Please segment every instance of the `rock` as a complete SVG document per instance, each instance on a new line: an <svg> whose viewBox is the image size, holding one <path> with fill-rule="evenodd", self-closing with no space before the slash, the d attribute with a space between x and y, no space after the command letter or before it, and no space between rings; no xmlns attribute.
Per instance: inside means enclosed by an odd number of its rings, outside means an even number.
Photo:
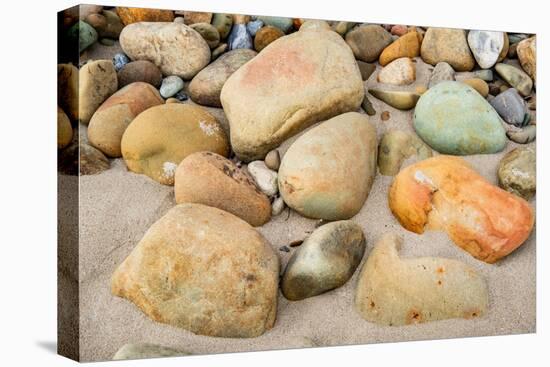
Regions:
<svg viewBox="0 0 550 367"><path fill-rule="evenodd" d="M211 57L211 59L212 61L217 59L217 58L228 50L228 44L224 43L221 43L219 46L212 50Z"/></svg>
<svg viewBox="0 0 550 367"><path fill-rule="evenodd" d="M532 89L533 83L530 77L523 71L511 65L500 63L495 65L495 69L500 76L508 83L513 87L517 89L520 94L525 97L529 95Z"/></svg>
<svg viewBox="0 0 550 367"><path fill-rule="evenodd" d="M331 30L330 26L326 21L322 20L308 20L303 23L299 29L300 31L319 30Z"/></svg>
<svg viewBox="0 0 550 367"><path fill-rule="evenodd" d="M177 17L175 17L173 21L173 22L178 23L185 24L184 19L183 17L179 16Z"/></svg>
<svg viewBox="0 0 550 367"><path fill-rule="evenodd" d="M122 53L118 53L114 55L113 60L112 59L116 72L120 71L123 67L129 63L130 63L130 59L124 54Z"/></svg>
<svg viewBox="0 0 550 367"><path fill-rule="evenodd" d="M237 49L228 52L219 57L217 60L202 70L194 77L189 86L189 93L193 101L202 105L217 107L222 107L220 97L222 87L230 76L243 65L257 55L255 51L247 49Z"/></svg>
<svg viewBox="0 0 550 367"><path fill-rule="evenodd" d="M507 57L510 59L516 59L517 57L517 49L518 43L513 43L515 44L511 44L509 48Z"/></svg>
<svg viewBox="0 0 550 367"><path fill-rule="evenodd" d="M423 39L421 47L421 57L427 63L434 65L442 61L449 63L455 71L471 71L475 65L475 61L471 54L466 38L465 31L461 29L435 28L428 28Z"/></svg>
<svg viewBox="0 0 550 367"><path fill-rule="evenodd" d="M277 39L286 35L279 28L271 26L265 26L259 30L256 34L254 41L254 47L257 52L259 52L269 45L271 43Z"/></svg>
<svg viewBox="0 0 550 367"><path fill-rule="evenodd" d="M73 64L58 64L57 69L57 103L72 121L78 121L79 117L79 71Z"/></svg>
<svg viewBox="0 0 550 367"><path fill-rule="evenodd" d="M139 114L130 124L122 137L121 146L122 155L130 171L142 173L163 184L173 185L176 168L183 159L190 154L199 151L210 151L227 157L229 151L228 141L220 125L213 116L201 107L187 104L177 104L173 103L152 107Z"/></svg>
<svg viewBox="0 0 550 367"><path fill-rule="evenodd" d="M112 39L108 38L101 38L99 41L99 43L105 46L114 46L116 41Z"/></svg>
<svg viewBox="0 0 550 367"><path fill-rule="evenodd" d="M261 191L265 194L270 197L274 196L278 193L277 176L277 172L269 169L263 161L254 161L249 163L247 167L248 171L253 178L255 183Z"/></svg>
<svg viewBox="0 0 550 367"><path fill-rule="evenodd" d="M376 114L376 110L374 108L372 104L366 95L365 94L363 101L361 105L362 109L368 114L366 115L372 116Z"/></svg>
<svg viewBox="0 0 550 367"><path fill-rule="evenodd" d="M111 290L114 295L130 300L154 321L185 329L200 335L223 337L257 337L272 328L276 318L279 268L279 260L267 240L246 222L231 214L218 209L199 204L180 204L171 209L160 219L152 225L139 243L112 275Z"/></svg>
<svg viewBox="0 0 550 367"><path fill-rule="evenodd" d="M210 48L212 49L219 45L220 41L220 37L219 33L216 28L212 25L208 23L193 23L190 27L199 33L202 37L207 43Z"/></svg>
<svg viewBox="0 0 550 367"><path fill-rule="evenodd" d="M432 150L414 134L398 130L390 130L384 134L380 142L378 150L378 166L381 174L387 176L393 176L398 173L404 160L414 156L419 160L427 159L432 156Z"/></svg>
<svg viewBox="0 0 550 367"><path fill-rule="evenodd" d="M504 46L504 32L490 31L470 30L468 34L468 43L473 54L479 66L483 69L488 69L494 66L497 61Z"/></svg>
<svg viewBox="0 0 550 367"><path fill-rule="evenodd" d="M151 107L165 103L156 89L152 85L141 82L136 82L124 87L107 99L97 110L91 118L88 129L88 138L91 145L100 150L109 157L121 157L121 143L122 137L126 129L133 119L143 111Z"/></svg>
<svg viewBox="0 0 550 367"><path fill-rule="evenodd" d="M118 84L118 88L122 88L134 82L144 82L152 85L157 88L160 87L162 80L162 74L156 65L149 61L143 60L130 62L122 67L117 73Z"/></svg>
<svg viewBox="0 0 550 367"><path fill-rule="evenodd" d="M140 22L172 22L174 19L174 12L170 10L166 10L146 8L117 7L116 10L117 13L124 25L127 25Z"/></svg>
<svg viewBox="0 0 550 367"><path fill-rule="evenodd" d="M518 33L514 34L509 34L509 37L510 43L519 43L519 42L528 38L528 35L526 34L521 34Z"/></svg>
<svg viewBox="0 0 550 367"><path fill-rule="evenodd" d="M397 85L408 85L412 83L416 80L416 69L415 65L409 57L405 57L394 60L390 63L381 70L378 74L377 78L378 82L386 84Z"/></svg>
<svg viewBox="0 0 550 367"><path fill-rule="evenodd" d="M345 38L346 42L352 50L356 59L367 62L371 62L376 61L382 52L392 41L391 34L379 25L361 25L346 33Z"/></svg>
<svg viewBox="0 0 550 367"><path fill-rule="evenodd" d="M230 124L232 147L239 159L247 161L264 158L265 154L287 139L315 123L347 111L354 111L358 109L364 96L364 89L359 69L351 51L339 35L331 31L320 30L313 32L295 32L278 40L232 74L223 87L220 99ZM331 55L330 59L324 58L326 54Z"/></svg>
<svg viewBox="0 0 550 367"><path fill-rule="evenodd" d="M526 200L530 200L535 195L536 189L536 155L534 147L528 146L514 149L506 154L499 163L497 174L498 174L498 183L501 188Z"/></svg>
<svg viewBox="0 0 550 367"><path fill-rule="evenodd" d="M183 92L184 91L180 91L173 96L181 102L185 101L189 99L188 95Z"/></svg>
<svg viewBox="0 0 550 367"><path fill-rule="evenodd" d="M265 24L263 25L276 27L279 29L284 33L288 33L292 28L293 27L293 23L292 18L281 17L261 16L256 19L262 20L261 21Z"/></svg>
<svg viewBox="0 0 550 367"><path fill-rule="evenodd" d="M239 49L253 49L253 41L251 36L248 32L245 24L234 24L231 30L231 32L228 38L228 45L230 50Z"/></svg>
<svg viewBox="0 0 550 367"><path fill-rule="evenodd" d="M471 79L475 78L483 80L489 82L493 80L494 78L493 73L491 69L485 69L483 70L478 70L470 72L460 72L455 74L455 79L458 81L463 81L467 79Z"/></svg>
<svg viewBox="0 0 550 367"><path fill-rule="evenodd" d="M365 81L376 71L376 65L374 64L368 63L358 60L356 60L362 77L362 80Z"/></svg>
<svg viewBox="0 0 550 367"><path fill-rule="evenodd" d="M518 131L511 130L506 133L507 137L511 140L519 144L527 144L535 140L536 136L536 125L529 125Z"/></svg>
<svg viewBox="0 0 550 367"><path fill-rule="evenodd" d="M344 285L351 277L360 263L365 251L366 243L365 237L360 226L351 221L336 221L317 228L300 246L293 254L286 267L281 283L281 289L284 296L289 300L296 301L321 294Z"/></svg>
<svg viewBox="0 0 550 367"><path fill-rule="evenodd" d="M503 47L498 57L497 62L501 62L507 57L509 50L510 45L508 36L506 32L503 32L503 38L504 40Z"/></svg>
<svg viewBox="0 0 550 367"><path fill-rule="evenodd" d="M164 98L168 98L174 96L178 92L184 87L184 83L182 79L177 76L173 75L167 77L163 79L160 89L160 95Z"/></svg>
<svg viewBox="0 0 550 367"><path fill-rule="evenodd" d="M175 75L187 80L194 76L210 62L211 54L208 45L198 32L183 24L177 23L155 22L132 23L123 29L120 36L120 44L125 53L133 60L147 60L153 62L161 71L165 75Z"/></svg>
<svg viewBox="0 0 550 367"><path fill-rule="evenodd" d="M440 62L436 64L436 65L431 75L429 83L428 88L431 88L441 82L446 81L455 81L455 72L453 68L449 64L445 62Z"/></svg>
<svg viewBox="0 0 550 367"><path fill-rule="evenodd" d="M228 14L220 13L213 14L213 15L211 24L216 28L220 36L220 40L225 40L229 34L231 30L233 23L233 19L232 15Z"/></svg>
<svg viewBox="0 0 550 367"><path fill-rule="evenodd" d="M251 17L248 15L233 14L232 16L233 18L233 23L236 24L246 24L251 21Z"/></svg>
<svg viewBox="0 0 550 367"><path fill-rule="evenodd" d="M380 116L380 117L382 121L386 121L390 119L390 115L389 111L383 111Z"/></svg>
<svg viewBox="0 0 550 367"><path fill-rule="evenodd" d="M113 360L131 360L151 358L170 357L187 355L191 354L188 352L158 345L141 343L139 344L126 344L117 351L113 357Z"/></svg>
<svg viewBox="0 0 550 367"><path fill-rule="evenodd" d="M84 20L94 28L97 32L99 37L103 38L105 37L109 38L118 39L119 36L124 26L117 14L113 11L108 10L104 10L100 13L96 13L88 15Z"/></svg>
<svg viewBox="0 0 550 367"><path fill-rule="evenodd" d="M58 167L60 172L70 175L93 175L98 174L108 169L110 165L109 160L104 156L102 152L91 146L83 142L74 143L61 151L58 157Z"/></svg>
<svg viewBox="0 0 550 367"><path fill-rule="evenodd" d="M180 103L180 102L177 98L171 97L167 99L166 99L165 103Z"/></svg>
<svg viewBox="0 0 550 367"><path fill-rule="evenodd" d="M408 33L408 27L405 25L393 25L391 28L390 33L393 35L402 36Z"/></svg>
<svg viewBox="0 0 550 367"><path fill-rule="evenodd" d="M377 149L376 130L364 114L349 112L330 119L306 132L293 143L284 156L279 171L279 189L286 204L300 214L309 218L332 220L349 219L358 213L366 200L376 173L376 161Z"/></svg>
<svg viewBox="0 0 550 367"><path fill-rule="evenodd" d="M253 226L260 226L268 222L271 216L271 204L268 197L257 188L253 178L244 171L240 169L230 160L212 152L197 152L187 156L179 165L176 171L174 186L176 204L189 203L196 203L218 208L224 210L241 218Z"/></svg>
<svg viewBox="0 0 550 367"><path fill-rule="evenodd" d="M179 15L183 15L184 19L184 23L187 25L191 25L199 23L205 23L210 24L212 20L213 14L208 12L181 11L183 12L179 12L178 11Z"/></svg>
<svg viewBox="0 0 550 367"><path fill-rule="evenodd" d="M515 250L528 238L534 223L534 212L526 201L493 185L472 169L464 159L457 157L440 155L416 163L401 170L395 177L389 191L389 205L393 214L404 228L415 233L422 234L426 229L446 231L453 242L476 258L487 263L493 263Z"/></svg>
<svg viewBox="0 0 550 367"><path fill-rule="evenodd" d="M522 67L525 71L532 79L536 81L536 37L534 36L518 43L516 51L519 60Z"/></svg>
<svg viewBox="0 0 550 367"><path fill-rule="evenodd" d="M272 206L271 216L276 216L280 215L285 208L286 206L282 197L278 197L273 201Z"/></svg>
<svg viewBox="0 0 550 367"><path fill-rule="evenodd" d="M380 65L384 66L397 59L405 57L412 58L416 57L420 55L420 48L419 35L415 32L409 32L399 38L388 46L384 48L379 58Z"/></svg>
<svg viewBox="0 0 550 367"><path fill-rule="evenodd" d="M438 257L400 258L399 253L403 241L401 237L394 234L386 234L381 238L372 251L360 273L355 296L355 307L359 314L367 321L382 325L397 326L415 324L446 319L459 318L471 319L483 316L487 311L489 300L487 284L474 268L460 261Z"/></svg>
<svg viewBox="0 0 550 367"><path fill-rule="evenodd" d="M462 83L466 84L475 89L481 96L485 98L488 96L489 92L489 87L487 83L483 80L478 78L474 78L470 79L466 79L462 81Z"/></svg>
<svg viewBox="0 0 550 367"><path fill-rule="evenodd" d="M57 107L57 148L62 149L66 147L71 143L73 136L73 132L71 124L69 119L63 110L59 107Z"/></svg>
<svg viewBox="0 0 550 367"><path fill-rule="evenodd" d="M420 96L419 94L411 92L403 91L384 90L378 89L369 89L368 92L375 97L379 99L393 107L402 110L408 110L414 108Z"/></svg>
<svg viewBox="0 0 550 367"><path fill-rule="evenodd" d="M79 116L80 122L86 125L88 124L92 116L99 106L110 96L118 90L118 83L117 74L113 64L110 60L99 60L89 62L80 69L79 76Z"/></svg>
<svg viewBox="0 0 550 367"><path fill-rule="evenodd" d="M247 25L246 25L248 33L249 33L253 38L256 34L264 25L263 21L259 20L255 20L247 23Z"/></svg>
<svg viewBox="0 0 550 367"><path fill-rule="evenodd" d="M271 150L266 156L264 160L265 165L270 169L277 172L280 166L280 155L278 150Z"/></svg>
<svg viewBox="0 0 550 367"><path fill-rule="evenodd" d="M525 101L521 98L516 89L511 88L497 95L490 103L502 118L505 121L509 124L519 127L523 127L527 124L529 115Z"/></svg>
<svg viewBox="0 0 550 367"><path fill-rule="evenodd" d="M353 22L339 21L341 22L336 22L332 27L332 29L343 37L347 34L347 32L351 30L357 23Z"/></svg>
<svg viewBox="0 0 550 367"><path fill-rule="evenodd" d="M98 34L96 30L90 25L84 21L80 20L69 29L67 36L69 40L70 44L78 45L80 53L89 47L93 44L98 40Z"/></svg>
<svg viewBox="0 0 550 367"><path fill-rule="evenodd" d="M495 153L501 151L506 145L505 131L497 113L485 99L471 87L461 82L446 81L438 84L430 89L420 97L415 109L413 125L420 138L432 148L441 153L448 154L462 155Z"/></svg>

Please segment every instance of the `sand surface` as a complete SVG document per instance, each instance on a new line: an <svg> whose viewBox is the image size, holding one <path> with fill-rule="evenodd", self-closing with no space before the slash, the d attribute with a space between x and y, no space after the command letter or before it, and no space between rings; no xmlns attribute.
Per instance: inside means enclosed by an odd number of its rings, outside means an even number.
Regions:
<svg viewBox="0 0 550 367"><path fill-rule="evenodd" d="M536 257L535 230L523 246L494 266L475 259L452 243L444 232L433 232L417 235L402 228L390 212L387 202L387 192L393 177L377 175L368 199L359 214L352 219L362 227L367 238L367 248L363 261L367 258L375 243L385 232L396 232L404 237L402 257L437 256L460 260L476 268L487 281L490 292L490 302L487 314L483 317L472 320L455 319L401 327L380 326L363 320L354 309L353 302L358 272L342 287L318 296L295 302L288 301L279 293L277 320L273 328L260 337L249 339L219 338L195 335L187 331L152 321L129 301L110 295L110 278L114 270L129 254L150 226L175 204L173 187L161 185L145 176L128 172L123 160L116 159L109 170L97 175L81 177L80 184L80 352L83 361L111 359L115 352L126 343L146 342L182 349L194 354L200 354L354 344L526 333L535 332L536 301L535 272ZM292 253L279 251L280 247L294 240L305 238L314 228L316 221L304 218L292 211L287 210L258 229L270 242L281 260L282 271ZM394 109L369 95L378 114L369 118L376 127L379 135L390 129L412 130L412 111L404 112ZM496 184L496 170L500 157L518 145L511 142L500 154L469 156L465 157L473 167L491 182ZM430 67L417 59L417 82L403 89L413 89L419 85L427 85ZM388 110L391 116L388 121L380 121L380 113ZM377 85L375 72L365 84L371 87ZM296 137L285 142L280 149L283 154ZM218 108L217 117L223 119L223 113ZM535 199L529 203L535 208Z"/></svg>

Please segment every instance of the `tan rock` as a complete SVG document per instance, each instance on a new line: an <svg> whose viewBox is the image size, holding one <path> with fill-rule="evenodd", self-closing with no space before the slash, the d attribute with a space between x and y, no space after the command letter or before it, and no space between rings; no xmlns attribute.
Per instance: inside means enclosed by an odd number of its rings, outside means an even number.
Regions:
<svg viewBox="0 0 550 367"><path fill-rule="evenodd" d="M488 306L488 289L485 281L473 268L457 260L433 257L411 258L400 258L398 254L402 244L402 238L393 234L386 234L377 243L360 273L355 296L355 306L360 315L369 322L392 326L408 325L453 318L476 318L484 315Z"/></svg>
<svg viewBox="0 0 550 367"><path fill-rule="evenodd" d="M255 36L254 41L254 47L257 52L261 51L271 43L277 39L285 35L283 31L276 27L272 26L264 26L258 30Z"/></svg>
<svg viewBox="0 0 550 367"><path fill-rule="evenodd" d="M275 148L283 141L315 123L344 112L357 110L362 102L364 94L360 71L350 49L336 32L320 30L314 32L306 31L293 33L277 40L234 73L226 82L221 93L221 101L225 112L230 123L232 147L238 157L247 161L263 158L267 152ZM330 59L324 56L331 55Z"/></svg>
<svg viewBox="0 0 550 367"><path fill-rule="evenodd" d="M510 48L510 44L509 39L507 32L503 32L504 40L502 49L497 60L498 63L502 62L507 56Z"/></svg>
<svg viewBox="0 0 550 367"><path fill-rule="evenodd" d="M181 11L183 12L176 12L180 15L183 15L185 24L188 25L199 23L211 23L213 14L208 12Z"/></svg>
<svg viewBox="0 0 550 367"><path fill-rule="evenodd" d="M534 36L518 43L516 51L519 60L522 67L529 76L536 82L536 37Z"/></svg>
<svg viewBox="0 0 550 367"><path fill-rule="evenodd" d="M73 133L72 127L69 119L63 110L59 107L57 107L57 145L58 149L62 149L69 145L72 141Z"/></svg>
<svg viewBox="0 0 550 367"><path fill-rule="evenodd" d="M434 65L442 61L446 62L452 66L455 71L471 71L475 65L475 61L470 51L466 37L465 31L461 29L435 28L430 28L426 31L421 47L421 57L427 63Z"/></svg>
<svg viewBox="0 0 550 367"><path fill-rule="evenodd" d="M412 83L416 80L416 68L415 63L413 63L411 59L407 57L403 57L395 60L391 62L381 70L378 74L377 78L378 82L386 84L397 85L408 85Z"/></svg>
<svg viewBox="0 0 550 367"><path fill-rule="evenodd" d="M121 89L106 100L93 115L88 128L88 137L90 144L100 150L105 154L111 157L121 157L121 139L126 129L133 119L143 111L151 107L165 103L155 87L149 84L141 82L137 82L128 85Z"/></svg>
<svg viewBox="0 0 550 367"><path fill-rule="evenodd" d="M346 33L345 38L346 42L352 50L356 59L367 62L372 62L378 59L381 53L392 41L391 34L382 27L378 25L370 24L372 25L362 25L353 29Z"/></svg>
<svg viewBox="0 0 550 367"><path fill-rule="evenodd" d="M111 60L99 60L86 63L80 70L79 75L79 114L80 122L86 125L88 124L92 116L100 105L110 96L118 90L118 84L117 73Z"/></svg>
<svg viewBox="0 0 550 367"><path fill-rule="evenodd" d="M489 87L487 83L483 80L478 78L468 78L470 79L466 79L462 80L462 82L472 87L473 88L481 95L485 98L488 96L489 92Z"/></svg>
<svg viewBox="0 0 550 367"><path fill-rule="evenodd" d="M222 210L198 204L182 204L173 208L159 220L151 226L139 243L113 274L111 288L113 294L131 301L153 320L186 329L196 334L223 337L257 337L272 328L276 318L279 271L279 261L268 242L246 222Z"/></svg>
<svg viewBox="0 0 550 367"><path fill-rule="evenodd" d="M268 197L257 188L251 176L244 170L239 168L231 161L217 154L210 152L197 152L188 156L181 162L176 170L174 188L176 202L180 204L185 203L197 203L219 208L235 215L246 221L253 226L260 226L269 221L271 214L271 204Z"/></svg>
<svg viewBox="0 0 550 367"><path fill-rule="evenodd" d="M117 7L116 10L117 13L124 25L128 25L133 23L142 22L172 22L174 19L174 12L170 10L166 10L146 8Z"/></svg>
<svg viewBox="0 0 550 367"><path fill-rule="evenodd" d="M210 62L211 54L209 46L199 33L184 24L169 22L141 22L131 24L125 27L120 35L120 44L125 53L133 60L147 60L153 62L165 76L176 75L184 79L190 79Z"/></svg>
<svg viewBox="0 0 550 367"><path fill-rule="evenodd" d="M226 157L230 153L226 135L217 120L209 113L201 107L187 104L170 103L157 106L148 109L137 116L127 128L122 138L121 145L122 155L129 169L137 173L142 173L163 184L173 185L176 168L183 159L190 154L199 151L211 151Z"/></svg>
<svg viewBox="0 0 550 367"><path fill-rule="evenodd" d="M122 88L134 82L143 82L148 83L157 88L160 87L162 80L162 74L156 65L149 61L143 60L137 60L139 61L134 61L127 64L117 73L118 83L118 87Z"/></svg>
<svg viewBox="0 0 550 367"><path fill-rule="evenodd" d="M404 57L412 58L416 57L420 55L420 48L419 35L414 31L405 34L392 43L384 49L380 55L379 59L380 65L384 66L388 64L394 60Z"/></svg>
<svg viewBox="0 0 550 367"><path fill-rule="evenodd" d="M78 98L79 100L79 71L73 64L58 64L58 74L57 81L58 79L57 100L58 104L72 121L78 121L79 113Z"/></svg>
<svg viewBox="0 0 550 367"><path fill-rule="evenodd" d="M397 130L391 130L384 134L380 142L378 150L378 165L381 175L393 176L398 173L404 160L414 156L419 160L425 159L431 157L433 153L431 149L415 134Z"/></svg>
<svg viewBox="0 0 550 367"><path fill-rule="evenodd" d="M404 228L415 233L423 233L426 229L443 230L447 232L453 242L476 258L488 263L493 263L515 250L528 238L534 224L534 212L526 201L491 184L471 168L466 161L459 157L440 155L411 165L401 170L392 183L389 193L389 205L392 212Z"/></svg>

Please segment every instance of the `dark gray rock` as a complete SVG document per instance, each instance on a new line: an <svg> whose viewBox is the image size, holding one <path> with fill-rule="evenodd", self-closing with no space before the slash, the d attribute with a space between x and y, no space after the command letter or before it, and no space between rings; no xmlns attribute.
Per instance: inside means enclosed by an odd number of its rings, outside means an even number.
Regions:
<svg viewBox="0 0 550 367"><path fill-rule="evenodd" d="M529 116L526 103L516 90L517 89L511 88L499 94L489 102L503 119L506 123L519 127L525 126L529 121Z"/></svg>

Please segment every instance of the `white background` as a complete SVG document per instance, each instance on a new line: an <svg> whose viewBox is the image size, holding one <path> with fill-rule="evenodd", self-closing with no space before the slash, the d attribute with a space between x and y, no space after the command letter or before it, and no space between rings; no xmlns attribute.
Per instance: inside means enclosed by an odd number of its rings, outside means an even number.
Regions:
<svg viewBox="0 0 550 367"><path fill-rule="evenodd" d="M76 364L55 354L56 326L56 34L56 12L76 3L62 0L33 2L27 0L7 0L1 5L0 32L0 163L0 308L0 366L66 366ZM346 365L390 366L394 365L451 366L538 366L549 361L550 310L549 306L550 260L549 254L548 219L548 144L548 64L549 12L542 1L444 1L364 0L360 2L341 0L324 3L303 0L251 1L180 0L112 1L107 5L120 5L257 14L402 24L427 25L537 33L538 73L538 125L537 260L537 334L526 335L460 339L285 351L246 353L123 362L116 362L117 366L232 366L311 365Z"/></svg>

